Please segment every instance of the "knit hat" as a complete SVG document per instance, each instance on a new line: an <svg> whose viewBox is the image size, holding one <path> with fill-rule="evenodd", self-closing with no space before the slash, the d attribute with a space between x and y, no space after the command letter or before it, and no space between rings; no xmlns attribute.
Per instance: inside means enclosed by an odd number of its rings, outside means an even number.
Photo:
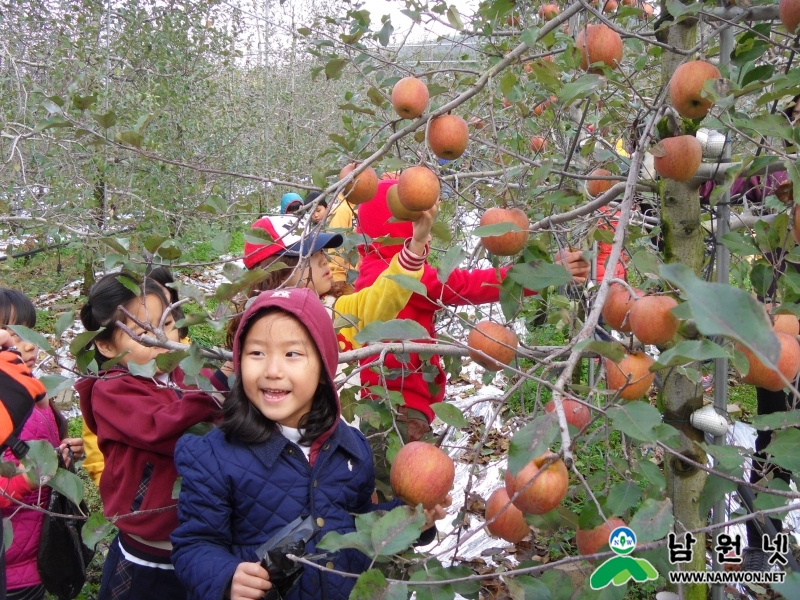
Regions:
<svg viewBox="0 0 800 600"><path fill-rule="evenodd" d="M337 248L343 244L344 240L342 234L320 233L312 231L306 236L299 235L296 230L300 222L295 216L285 215L264 217L255 222L251 229L260 229L268 234L269 241L257 243L246 241L244 251L244 263L247 269L251 269L266 258L275 255L298 257L308 256L317 252L322 249Z"/></svg>
<svg viewBox="0 0 800 600"><path fill-rule="evenodd" d="M304 203L300 195L296 193L287 193L282 196L280 205L281 213L284 214L288 214L290 211L290 207L293 211L302 207Z"/></svg>
<svg viewBox="0 0 800 600"><path fill-rule="evenodd" d="M306 205L312 204L322 193L317 191L312 191L307 194L304 201ZM322 206L327 208L328 204L327 199L322 199L317 202L317 206Z"/></svg>
<svg viewBox="0 0 800 600"><path fill-rule="evenodd" d="M385 236L405 240L413 235L413 224L409 222L401 222L391 221L393 217L388 207L386 199L387 192L390 187L398 183L397 179L379 180L377 194L370 201L358 206L358 227L357 232L365 234L374 240Z"/></svg>

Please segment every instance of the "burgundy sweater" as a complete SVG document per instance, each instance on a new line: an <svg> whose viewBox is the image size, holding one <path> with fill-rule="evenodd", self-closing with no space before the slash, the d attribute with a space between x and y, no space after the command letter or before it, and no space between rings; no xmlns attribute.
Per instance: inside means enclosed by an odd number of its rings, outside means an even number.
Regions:
<svg viewBox="0 0 800 600"><path fill-rule="evenodd" d="M114 369L106 373L106 379L85 378L76 383L81 408L87 427L97 435L99 447L105 459L105 468L99 485L106 518L129 514L133 512L171 507L164 511L120 519L115 523L122 534L135 535L149 541L168 541L170 533L177 527L176 501L172 495L177 476L173 456L177 440L193 425L212 420L220 409L210 394L194 389L187 392L183 373L179 368L172 372L170 387L150 379L133 376L125 369Z"/></svg>

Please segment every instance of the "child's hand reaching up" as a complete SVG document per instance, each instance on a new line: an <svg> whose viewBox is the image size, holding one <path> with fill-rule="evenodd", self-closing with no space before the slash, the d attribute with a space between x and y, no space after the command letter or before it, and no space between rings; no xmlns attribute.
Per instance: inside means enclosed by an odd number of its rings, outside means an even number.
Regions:
<svg viewBox="0 0 800 600"><path fill-rule="evenodd" d="M230 600L259 600L264 596L264 592L272 588L268 572L262 567L260 563L249 563L245 562L238 565L233 576L230 591Z"/></svg>
<svg viewBox="0 0 800 600"><path fill-rule="evenodd" d="M578 283L585 282L590 275L591 266L583 257L583 252L580 250L571 251L567 250L560 250L554 258L554 263L563 265L573 276L573 282Z"/></svg>
<svg viewBox="0 0 800 600"><path fill-rule="evenodd" d="M431 209L422 212L420 217L413 223L413 235L408 247L410 251L419 256L426 256L426 248L431 238L430 232L433 224L438 214L440 206L440 202L438 199L436 203Z"/></svg>
<svg viewBox="0 0 800 600"><path fill-rule="evenodd" d="M452 505L452 498L449 493L442 504L437 504L433 509L423 509L426 519L426 523L422 531L429 529L435 525L435 521L441 520L445 518L447 513L446 508Z"/></svg>

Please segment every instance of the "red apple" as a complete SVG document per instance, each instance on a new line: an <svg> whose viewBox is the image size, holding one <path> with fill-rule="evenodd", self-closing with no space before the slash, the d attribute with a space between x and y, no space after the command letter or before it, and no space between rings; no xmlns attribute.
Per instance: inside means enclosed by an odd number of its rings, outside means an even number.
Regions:
<svg viewBox="0 0 800 600"><path fill-rule="evenodd" d="M700 60L695 60L680 65L673 74L670 80L669 94L671 103L680 115L686 118L695 119L705 117L713 105L711 100L702 95L705 83L709 80L721 78L721 74L717 67L707 62Z"/></svg>
<svg viewBox="0 0 800 600"><path fill-rule="evenodd" d="M628 317L629 312L633 305L634 301L626 287L620 284L616 283L611 285L604 305L601 314L605 323L609 325L611 328L623 333L629 333L631 329ZM634 288L634 292L638 298L644 296L644 291Z"/></svg>
<svg viewBox="0 0 800 600"><path fill-rule="evenodd" d="M502 102L503 106L506 108L508 108L512 106L511 102L506 99L508 98L503 97Z"/></svg>
<svg viewBox="0 0 800 600"><path fill-rule="evenodd" d="M629 315L630 325L632 332L643 344L661 346L672 340L678 329L680 323L670 310L679 304L670 296L645 296L635 301Z"/></svg>
<svg viewBox="0 0 800 600"><path fill-rule="evenodd" d="M587 192L590 196L595 197L600 195L611 189L615 183L614 181L599 179L594 180L588 180L586 186ZM609 177L613 175L609 170L599 168L592 171L591 176L596 177Z"/></svg>
<svg viewBox="0 0 800 600"><path fill-rule="evenodd" d="M486 122L482 119L476 116L470 118L468 125L473 126L477 130L482 130L486 126Z"/></svg>
<svg viewBox="0 0 800 600"><path fill-rule="evenodd" d="M750 384L772 391L780 391L786 386L779 377L778 372L784 375L789 381L793 381L800 369L800 345L795 338L787 333L777 333L781 346L781 351L776 370L768 368L744 346L737 345L737 349L741 350L748 359L750 366L748 374L741 380L745 383Z"/></svg>
<svg viewBox="0 0 800 600"><path fill-rule="evenodd" d="M391 96L391 103L397 114L401 117L407 119L413 119L421 116L427 107L429 100L429 91L426 84L419 79L412 77L407 77L398 81L393 88Z"/></svg>
<svg viewBox="0 0 800 600"><path fill-rule="evenodd" d="M800 322L796 316L792 314L772 314L772 303L766 303L765 307L770 316L773 326L773 331L785 333L796 337L800 334Z"/></svg>
<svg viewBox="0 0 800 600"><path fill-rule="evenodd" d="M603 12L607 14L613 13L618 7L618 3L614 0L606 0L603 7Z"/></svg>
<svg viewBox="0 0 800 600"><path fill-rule="evenodd" d="M614 30L603 24L589 24L577 36L575 44L581 53L581 66L582 70L588 70L590 65L597 62L601 62L613 69L617 68L622 59L623 53L623 46L621 37Z"/></svg>
<svg viewBox="0 0 800 600"><path fill-rule="evenodd" d="M621 390L617 396L624 400L637 400L643 397L649 390L655 378L655 373L648 370L655 362L653 358L642 352L626 354L620 363L616 363L609 359L604 359L607 377L607 389L612 390Z"/></svg>
<svg viewBox="0 0 800 600"><path fill-rule="evenodd" d="M430 444L416 441L409 443L402 447L395 457L390 470L390 482L395 495L411 506L422 504L424 508L430 509L443 502L453 486L455 472L453 460L439 448Z"/></svg>
<svg viewBox="0 0 800 600"><path fill-rule="evenodd" d="M469 139L469 132L467 123L462 117L455 115L444 115L431 120L429 125L427 135L428 144L432 151L437 157L448 160L454 160L460 157L466 149Z"/></svg>
<svg viewBox="0 0 800 600"><path fill-rule="evenodd" d="M413 222L419 219L423 211L412 211L405 208L400 201L398 193L398 185L392 185L387 191L386 198L388 210L396 220L406 222Z"/></svg>
<svg viewBox="0 0 800 600"><path fill-rule="evenodd" d="M353 204L359 204L367 202L373 198L377 192L379 179L377 173L372 167L369 167L363 171L352 181L344 187L344 195L349 202ZM341 170L338 177L341 180L351 173L358 165L355 163L350 163Z"/></svg>
<svg viewBox="0 0 800 600"><path fill-rule="evenodd" d="M551 20L557 16L560 12L559 7L555 4L544 4L539 8L538 12L538 16L544 20L547 21Z"/></svg>
<svg viewBox="0 0 800 600"><path fill-rule="evenodd" d="M424 166L414 166L403 171L398 180L398 191L399 200L406 209L413 211L424 211L433 207L439 197L441 189L438 178L434 172Z"/></svg>
<svg viewBox="0 0 800 600"><path fill-rule="evenodd" d="M619 518L613 517L604 522L600 525L592 529L586 530L577 529L576 534L576 545L579 553L584 556L596 554L604 546L608 544L610 536L614 529L621 527L625 527L626 523Z"/></svg>
<svg viewBox="0 0 800 600"><path fill-rule="evenodd" d="M661 177L681 182L687 181L695 175L702 161L702 147L696 137L689 135L682 135L661 140L650 152L654 157L654 168Z"/></svg>
<svg viewBox="0 0 800 600"><path fill-rule="evenodd" d="M484 212L480 221L480 226L486 226L501 223L510 223L516 225L520 231L512 231L499 235L483 237L482 242L484 246L490 253L501 256L511 256L517 254L526 246L529 236L528 230L530 225L527 215L519 208L506 209L498 207L493 207Z"/></svg>
<svg viewBox="0 0 800 600"><path fill-rule="evenodd" d="M562 501L566 495L569 483L568 471L562 460L558 459L547 467L543 467L544 463L554 454L549 451L527 464L514 478L507 470L506 477L506 490L510 498L520 489L520 494L512 503L524 513L539 515L544 514L557 507ZM527 484L541 471L541 474L526 488Z"/></svg>
<svg viewBox="0 0 800 600"><path fill-rule="evenodd" d="M467 342L470 357L477 363L489 371L498 371L511 363L515 359L518 342L516 334L506 327L487 320L482 320L470 331ZM480 352L486 354L489 358L484 357Z"/></svg>
<svg viewBox="0 0 800 600"><path fill-rule="evenodd" d="M789 34L794 35L796 32L798 24L800 24L800 0L780 0L779 7L779 15L781 22L787 30Z"/></svg>
<svg viewBox="0 0 800 600"><path fill-rule="evenodd" d="M547 141L544 137L536 136L531 138L530 143L530 148L533 152L538 153L542 151L546 146Z"/></svg>
<svg viewBox="0 0 800 600"><path fill-rule="evenodd" d="M486 504L485 517L487 522L493 519L495 520L485 526L490 534L515 544L523 540L531 531L521 511L509 502L509 497L504 486L493 491ZM504 511L496 517L505 506Z"/></svg>
<svg viewBox="0 0 800 600"><path fill-rule="evenodd" d="M557 96L551 96L551 97L541 102L534 107L533 111L536 116L540 116L548 106L557 100Z"/></svg>
<svg viewBox="0 0 800 600"><path fill-rule="evenodd" d="M567 422L579 430L581 430L591 422L591 413L588 407L576 401L568 399L563 399L562 403ZM550 401L545 407L545 412L550 413L555 412L556 408L554 401Z"/></svg>

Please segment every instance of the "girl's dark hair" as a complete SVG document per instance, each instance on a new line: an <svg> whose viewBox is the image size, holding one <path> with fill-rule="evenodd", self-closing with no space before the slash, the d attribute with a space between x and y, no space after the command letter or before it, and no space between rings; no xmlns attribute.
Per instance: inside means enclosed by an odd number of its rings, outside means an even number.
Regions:
<svg viewBox="0 0 800 600"><path fill-rule="evenodd" d="M37 319L35 307L29 298L19 291L7 288L0 288L0 325L21 325L33 329ZM60 440L66 438L68 434L68 422L56 406L52 397L49 403L54 415Z"/></svg>
<svg viewBox="0 0 800 600"><path fill-rule="evenodd" d="M92 286L86 303L80 311L80 319L86 331L96 331L105 327L94 339L94 341L110 341L118 330L117 321L125 322L126 318L119 307L125 307L133 300L151 295L157 296L166 307L169 303L161 285L149 277L143 284L135 275L127 273L112 273L106 275ZM96 353L107 360L112 358L103 355L95 345ZM126 278L128 284L133 283L130 288L122 283L122 278Z"/></svg>
<svg viewBox="0 0 800 600"><path fill-rule="evenodd" d="M36 324L36 313L34 305L29 298L19 291L7 288L0 288L0 325L21 325L33 329Z"/></svg>
<svg viewBox="0 0 800 600"><path fill-rule="evenodd" d="M145 273L145 279L150 279L160 284L167 292L169 296L169 301L171 305L179 301L179 294L177 290L166 285L171 284L175 282L174 276L168 268L163 266L159 266L155 267L151 264L149 264ZM186 317L181 306L172 309L172 315L176 322ZM180 338L184 338L188 336L188 327L185 326L178 329Z"/></svg>
<svg viewBox="0 0 800 600"><path fill-rule="evenodd" d="M218 428L223 431L228 441L235 440L245 444L253 444L265 442L277 428L276 423L264 416L248 398L244 390L239 368L235 382L223 406L223 421ZM323 363L321 377L309 412L301 418L298 427L302 432L298 444L309 446L314 440L333 426L338 418L338 407L333 386L328 378ZM292 314L277 308L268 308L251 316L243 330L240 339L240 347L255 322L271 314L282 314L297 319Z"/></svg>
<svg viewBox="0 0 800 600"><path fill-rule="evenodd" d="M243 313L248 299L258 296L263 291L276 289L284 283L291 275L294 269L300 262L300 258L291 256L273 255L259 262L250 270L265 269L277 262L282 262L288 267L270 272L264 280L254 284L247 289L246 294L246 301L235 304L235 313ZM226 343L228 348L233 348L234 338L240 322L240 317L235 317L229 321L226 334Z"/></svg>

